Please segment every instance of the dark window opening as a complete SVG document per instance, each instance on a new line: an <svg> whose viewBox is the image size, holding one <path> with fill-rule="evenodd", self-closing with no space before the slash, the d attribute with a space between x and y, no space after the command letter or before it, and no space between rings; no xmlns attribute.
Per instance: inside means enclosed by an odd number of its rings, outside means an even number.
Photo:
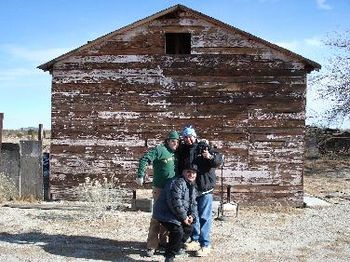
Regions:
<svg viewBox="0 0 350 262"><path fill-rule="evenodd" d="M191 52L191 34L189 33L166 33L166 54L190 54Z"/></svg>

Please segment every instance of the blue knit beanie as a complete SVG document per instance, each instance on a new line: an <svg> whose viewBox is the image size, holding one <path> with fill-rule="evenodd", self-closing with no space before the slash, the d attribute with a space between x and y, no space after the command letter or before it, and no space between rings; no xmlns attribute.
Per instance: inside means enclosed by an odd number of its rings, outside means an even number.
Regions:
<svg viewBox="0 0 350 262"><path fill-rule="evenodd" d="M182 132L182 136L185 137L191 136L196 137L197 137L197 135L193 127L191 125L186 127L185 127Z"/></svg>

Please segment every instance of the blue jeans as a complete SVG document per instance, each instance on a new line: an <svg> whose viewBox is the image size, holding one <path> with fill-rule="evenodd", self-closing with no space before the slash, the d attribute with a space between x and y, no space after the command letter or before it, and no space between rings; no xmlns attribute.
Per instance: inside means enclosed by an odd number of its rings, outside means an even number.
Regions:
<svg viewBox="0 0 350 262"><path fill-rule="evenodd" d="M192 240L197 241L199 241L201 247L206 247L210 245L210 236L212 224L212 206L213 196L210 192L206 194L202 195L197 198L198 212L198 219L197 217L196 222L194 225L194 229L192 237Z"/></svg>

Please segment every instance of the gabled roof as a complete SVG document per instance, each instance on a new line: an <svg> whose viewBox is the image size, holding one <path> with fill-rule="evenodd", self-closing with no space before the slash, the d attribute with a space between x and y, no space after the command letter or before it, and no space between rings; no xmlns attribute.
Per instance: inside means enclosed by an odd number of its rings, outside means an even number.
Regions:
<svg viewBox="0 0 350 262"><path fill-rule="evenodd" d="M192 13L194 16L207 21L218 26L242 35L259 43L266 45L275 50L285 54L305 64L308 72L310 72L316 69L320 69L321 65L298 54L276 45L263 39L220 21L202 13L182 5L178 4L140 20L107 34L100 37L66 53L47 62L38 66L37 68L47 71L52 69L53 65L57 62L67 58L75 54L76 52L84 50L102 42L108 38L113 36L117 34L121 34L127 31L146 24L158 18L176 11L186 11Z"/></svg>

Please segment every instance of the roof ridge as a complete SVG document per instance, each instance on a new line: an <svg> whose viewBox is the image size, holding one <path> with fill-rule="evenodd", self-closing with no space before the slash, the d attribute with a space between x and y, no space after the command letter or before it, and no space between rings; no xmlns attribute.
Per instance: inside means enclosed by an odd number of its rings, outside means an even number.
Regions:
<svg viewBox="0 0 350 262"><path fill-rule="evenodd" d="M245 36L249 38L253 39L270 47L278 51L301 60L309 66L308 71L309 73L313 69L320 69L321 65L296 53L272 43L266 40L247 32L229 24L221 21L217 19L181 4L177 4L157 12L144 18L138 20L128 25L122 27L111 32L101 36L93 40L89 41L85 44L78 47L51 60L36 67L45 71L50 70L53 64L68 57L78 50L82 50L88 48L97 44L101 41L110 36L114 34L121 33L132 29L138 26L145 24L158 18L162 16L175 11L179 9L183 9L185 11L189 11L196 16L202 19L206 19L210 23L212 23L218 26L222 26L229 30L232 30Z"/></svg>

